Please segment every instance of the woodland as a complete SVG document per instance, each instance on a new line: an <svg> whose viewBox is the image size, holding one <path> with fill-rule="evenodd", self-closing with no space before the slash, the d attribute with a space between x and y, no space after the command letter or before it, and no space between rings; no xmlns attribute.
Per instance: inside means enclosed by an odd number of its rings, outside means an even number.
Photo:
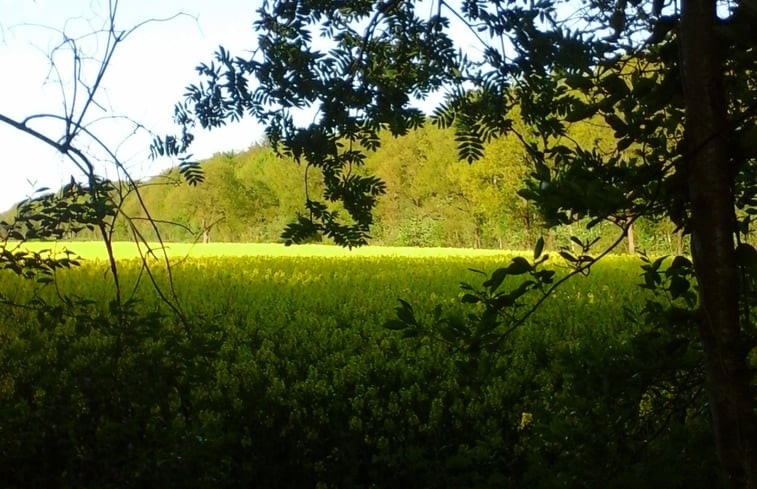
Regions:
<svg viewBox="0 0 757 489"><path fill-rule="evenodd" d="M603 245L608 238L610 223L600 223L587 229L588 220L552 228L547 227L534 204L519 194L529 175L528 161L522 145L513 137L503 137L486 144L482 158L474 164L460 163L453 131L428 125L396 138L387 133L383 135L381 146L367 157L362 173L378 175L387 185L386 193L380 197L375 208L371 239L372 245L477 248L520 250L529 248L542 235L551 250L570 242L570 235L590 240L599 239ZM141 196L153 219L159 223L160 238L169 242L282 242L281 234L286 225L305 213L305 166L288 159L279 159L269 145L260 144L240 153L221 153L200 163L204 181L195 187L183 180L177 169L142 182ZM642 251L658 255L683 252L685 244L682 234L670 220L642 218L636 221L625 243L614 251L632 253ZM147 222L135 195L130 195L123 203L123 214L115 220L113 239L127 242L133 235L125 216L129 216L145 238L155 241L158 237ZM586 147L608 148L615 143L612 130L600 120L572 128L576 138ZM307 182L309 195L320 195L323 191L323 183L314 172ZM74 240L97 240L96 232L85 230L67 236ZM311 240L328 243L330 239L316 236ZM586 190L576 187L577 195Z"/></svg>

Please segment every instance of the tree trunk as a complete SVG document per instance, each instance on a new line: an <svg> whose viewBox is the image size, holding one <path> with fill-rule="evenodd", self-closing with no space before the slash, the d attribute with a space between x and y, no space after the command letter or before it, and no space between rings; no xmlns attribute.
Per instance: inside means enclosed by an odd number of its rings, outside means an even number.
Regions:
<svg viewBox="0 0 757 489"><path fill-rule="evenodd" d="M713 28L716 21L715 0L684 0L682 6L681 31L682 69L686 110L685 138L686 142L685 168L691 208L692 253L699 286L700 302L700 337L703 345L714 432L721 465L729 487L735 489L756 488L755 473L757 469L757 424L750 387L750 377L746 362L748 343L742 335L739 318L738 285L739 279L734 250L735 216L734 212L733 173L730 167L726 140L727 112L723 89L720 56Z"/></svg>
<svg viewBox="0 0 757 489"><path fill-rule="evenodd" d="M210 235L209 237L210 231L208 226L207 225L206 220L207 219L203 218L201 223L203 235L203 244L207 244L210 240Z"/></svg>
<svg viewBox="0 0 757 489"><path fill-rule="evenodd" d="M627 225L627 231L626 231L628 251L631 255L635 254L635 237L633 223L629 217L629 221Z"/></svg>

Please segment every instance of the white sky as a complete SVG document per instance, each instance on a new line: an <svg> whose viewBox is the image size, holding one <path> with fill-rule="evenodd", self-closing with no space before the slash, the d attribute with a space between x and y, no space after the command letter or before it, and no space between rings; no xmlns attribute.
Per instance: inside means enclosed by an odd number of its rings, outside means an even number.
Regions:
<svg viewBox="0 0 757 489"><path fill-rule="evenodd" d="M260 0L120 0L116 28L127 29L139 22L151 18L164 18L180 12L190 14L170 21L143 26L118 47L104 80L100 103L108 105L109 112L129 117L158 133L174 131L172 117L174 104L181 99L185 86L199 80L193 68L201 62L209 62L218 45L223 45L238 55L254 47L255 39L252 23ZM60 87L48 78L49 65L47 56L53 46L61 40L60 33L39 26L63 29L73 37L103 25L103 14L107 14L107 0L0 0L0 113L20 121L33 114L62 114ZM76 169L43 143L0 122L0 211L5 210L41 186L56 188L77 173ZM191 150L196 158L205 158L222 151L243 150L262 139L262 129L250 119L198 137ZM172 163L165 161L151 161L147 158L150 136L145 135L129 138L119 149L119 157L125 160L131 173L140 177L158 173ZM130 126L110 122L91 126L111 145L116 146L130 135ZM37 121L29 124L56 140L63 132L49 123ZM91 116L107 116L103 110L93 110ZM66 69L65 58L60 56L61 67Z"/></svg>

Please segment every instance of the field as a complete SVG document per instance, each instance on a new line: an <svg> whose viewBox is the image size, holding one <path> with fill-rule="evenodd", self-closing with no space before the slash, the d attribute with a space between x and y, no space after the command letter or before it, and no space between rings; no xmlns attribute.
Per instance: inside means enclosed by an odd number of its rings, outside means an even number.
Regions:
<svg viewBox="0 0 757 489"><path fill-rule="evenodd" d="M298 321L369 323L371 327L378 327L393 316L393 309L401 298L415 305L421 313L430 311L438 304L462 310L460 282L469 282L477 286L484 278L470 269L489 272L506 265L516 253L499 250L369 247L351 250L328 245L307 245L286 247L278 244L171 244L165 249L171 260L177 304L193 315L222 314L246 323L250 316L263 323L277 324L296 315ZM637 286L640 281L639 259L626 256L614 256L593 271L589 279L578 278L562 287L534 318L536 322L555 322L572 329L589 321L601 330L627 327L623 320L610 320L621 314L623 306L639 306L643 299ZM83 267L57 273L57 283L64 292L104 303L113 298L114 288L107 266L104 246L96 241L55 245L37 243L29 246L38 249L71 250L83 258ZM115 243L114 252L121 262L122 286L129 298L133 296L154 308L159 302L153 287L140 271L137 249L133 243ZM150 259L162 290L169 296L169 286L161 260ZM12 298L18 303L31 296L32 287L14 288ZM566 266L558 257L555 267L559 271Z"/></svg>
<svg viewBox="0 0 757 489"><path fill-rule="evenodd" d="M709 444L705 403L700 392L680 379L698 378L696 352L640 316L645 302L637 259L611 256L587 277L570 280L494 352L467 349L440 334L446 317L463 318L481 309L461 303L461 280L478 286L484 277L469 268L490 272L509 263L512 253L433 250L367 249L349 251L323 246L304 247L212 245L187 248L171 244L173 292L166 272L155 262L155 280L166 298L185 315L184 323L160 300L137 260L124 248L117 248L125 307L109 306L115 290L102 254L90 244L69 246L85 258L79 268L57 272L56 283L34 290L31 283L3 274L0 291L7 301L36 305L30 308L5 307L0 324L0 413L2 477L12 487L50 486L109 487L717 487ZM425 330L416 336L382 326L394 317L399 297L411 304Z"/></svg>
<svg viewBox="0 0 757 489"><path fill-rule="evenodd" d="M165 252L173 258L194 257L231 257L248 256L291 257L304 256L349 258L354 257L389 256L442 258L455 256L468 257L501 256L513 253L501 250L445 248L393 247L367 246L359 248L349 249L331 245L311 244L288 246L281 244L261 243L165 243ZM104 244L100 242L67 242L59 243L38 242L26 244L25 248L34 250L49 249L56 251L71 249L85 259L105 259L107 255ZM114 254L121 259L135 258L139 256L137 245L131 242L115 242L113 246ZM157 243L150 243L149 247L156 250L161 249ZM143 244L142 251L147 248Z"/></svg>

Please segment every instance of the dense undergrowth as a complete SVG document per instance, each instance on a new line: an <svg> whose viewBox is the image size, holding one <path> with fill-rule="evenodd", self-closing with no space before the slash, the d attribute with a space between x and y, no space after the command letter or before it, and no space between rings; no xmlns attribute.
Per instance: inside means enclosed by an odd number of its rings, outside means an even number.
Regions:
<svg viewBox="0 0 757 489"><path fill-rule="evenodd" d="M57 289L67 300L58 299L53 283L33 292L32 285L5 274L0 282L3 298L19 303L50 305L44 308L3 306L0 322L0 479L5 487L188 487L329 488L462 487L711 488L719 485L700 368L700 354L687 337L690 332L659 328L640 317L645 296L637 286L640 271L631 259L616 258L597 266L588 278L570 281L495 353L470 357L433 335L411 337L383 328L399 296L411 302L424 322L438 303L449 314L467 314L470 309L459 302L458 282L477 280L466 268L493 270L502 258L373 258L255 257L188 260L174 267L177 293L188 321L183 325L154 298L149 284L142 284L125 306L108 305L112 286L99 262L57 274ZM122 262L122 275L133 283L139 272L138 262Z"/></svg>

